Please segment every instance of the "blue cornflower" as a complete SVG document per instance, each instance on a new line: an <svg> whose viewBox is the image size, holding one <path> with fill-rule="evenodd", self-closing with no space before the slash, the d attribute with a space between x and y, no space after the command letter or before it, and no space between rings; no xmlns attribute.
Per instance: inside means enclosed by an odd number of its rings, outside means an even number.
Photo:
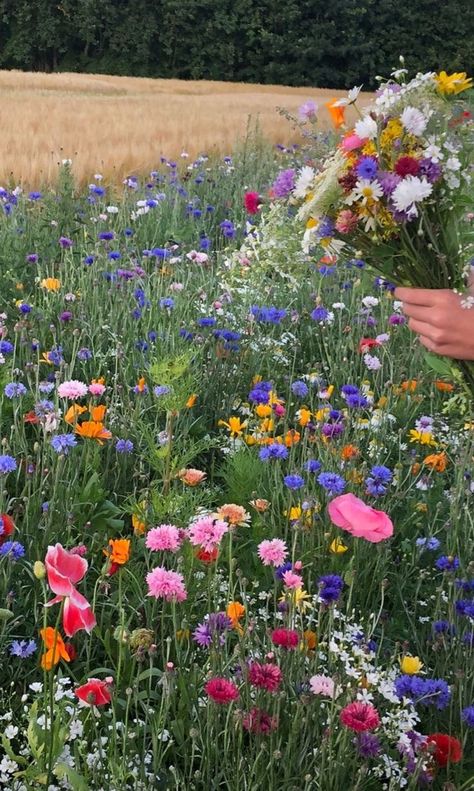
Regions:
<svg viewBox="0 0 474 791"><path fill-rule="evenodd" d="M124 454L128 454L133 452L134 446L132 441L127 439L118 439L115 446L118 453Z"/></svg>
<svg viewBox="0 0 474 791"><path fill-rule="evenodd" d="M25 556L25 547L20 543L16 541L5 541L0 547L0 557L8 557L11 561L16 561Z"/></svg>
<svg viewBox="0 0 474 791"><path fill-rule="evenodd" d="M260 307L256 305L251 307L251 313L257 321L264 323L280 324L283 319L287 317L287 311L283 309L279 309L273 306L267 307L264 306Z"/></svg>
<svg viewBox="0 0 474 791"><path fill-rule="evenodd" d="M279 459L283 460L288 458L288 452L287 448L279 443L274 443L262 448L259 452L259 457L262 461L266 461L272 459Z"/></svg>
<svg viewBox="0 0 474 791"><path fill-rule="evenodd" d="M212 317L203 317L198 319L197 318L197 322L198 326L205 327L210 327L215 326L216 322L217 324L216 318Z"/></svg>
<svg viewBox="0 0 474 791"><path fill-rule="evenodd" d="M319 578L317 582L319 589L319 595L326 605L338 600L344 586L344 582L341 576L333 574L324 575Z"/></svg>
<svg viewBox="0 0 474 791"><path fill-rule="evenodd" d="M337 269L336 266L320 265L317 271L320 275L324 277L328 277L335 273Z"/></svg>
<svg viewBox="0 0 474 791"><path fill-rule="evenodd" d="M174 301L171 297L166 297L159 300L160 308L173 309L175 304Z"/></svg>
<svg viewBox="0 0 474 791"><path fill-rule="evenodd" d="M16 460L12 456L8 455L0 455L0 474L5 475L16 470L17 466Z"/></svg>
<svg viewBox="0 0 474 791"><path fill-rule="evenodd" d="M32 306L31 306L27 303L22 303L19 307L20 312L25 315L31 312L32 310Z"/></svg>
<svg viewBox="0 0 474 791"><path fill-rule="evenodd" d="M24 659L24 658L28 658L34 654L36 650L37 645L35 640L28 640L30 641L22 640L14 640L11 644L9 649L10 655Z"/></svg>
<svg viewBox="0 0 474 791"><path fill-rule="evenodd" d="M184 328L183 328L179 330L179 335L185 340L189 341L193 340L194 336L194 334Z"/></svg>
<svg viewBox="0 0 474 791"><path fill-rule="evenodd" d="M362 259L355 258L348 260L346 263L346 267L349 268L355 267L359 269L363 269L366 265L365 261L362 260Z"/></svg>
<svg viewBox="0 0 474 791"><path fill-rule="evenodd" d="M148 338L151 343L154 343L156 340L158 336L156 331L152 330L150 330L147 335Z"/></svg>
<svg viewBox="0 0 474 791"><path fill-rule="evenodd" d="M122 257L120 252L118 251L110 251L107 257L111 260L120 260L121 258Z"/></svg>
<svg viewBox="0 0 474 791"><path fill-rule="evenodd" d="M433 551L437 550L441 544L441 543L437 538L433 537L420 537L415 541L416 546L422 549L427 549Z"/></svg>
<svg viewBox="0 0 474 791"><path fill-rule="evenodd" d="M53 365L58 366L63 362L62 347L58 346L51 349L48 353L48 359Z"/></svg>
<svg viewBox="0 0 474 791"><path fill-rule="evenodd" d="M369 156L362 156L359 160L356 166L356 170L358 177L364 179L370 179L374 178L378 170L378 166L377 162L373 157Z"/></svg>
<svg viewBox="0 0 474 791"><path fill-rule="evenodd" d="M9 354L13 352L14 348L13 344L9 341L5 340L1 340L0 343L0 354Z"/></svg>
<svg viewBox="0 0 474 791"><path fill-rule="evenodd" d="M167 395L171 392L171 387L167 385L158 385L153 388L153 391L155 395L155 396L159 397Z"/></svg>
<svg viewBox="0 0 474 791"><path fill-rule="evenodd" d="M310 459L303 465L305 470L310 473L314 473L318 472L321 468L321 462L315 459Z"/></svg>
<svg viewBox="0 0 474 791"><path fill-rule="evenodd" d="M51 445L56 453L63 455L68 455L71 448L75 447L77 443L76 437L72 434L67 433L65 434L59 434L51 439Z"/></svg>
<svg viewBox="0 0 474 791"><path fill-rule="evenodd" d="M305 481L303 477L296 474L284 476L284 482L285 486L291 490L296 490L304 486Z"/></svg>
<svg viewBox="0 0 474 791"><path fill-rule="evenodd" d="M163 260L169 256L169 250L165 248L153 248L151 251L151 255L159 259Z"/></svg>
<svg viewBox="0 0 474 791"><path fill-rule="evenodd" d="M260 404L268 404L272 388L272 384L269 382L265 382L261 381L256 384L254 388L250 391L249 396L249 400L255 403Z"/></svg>
<svg viewBox="0 0 474 791"><path fill-rule="evenodd" d="M457 600L455 606L456 612L458 615L468 617L474 619L474 600Z"/></svg>
<svg viewBox="0 0 474 791"><path fill-rule="evenodd" d="M451 694L447 682L442 679L424 679L418 676L408 675L402 675L395 679L395 693L399 699L407 698L415 705L419 704L425 706L433 705L439 710L443 710L449 705Z"/></svg>
<svg viewBox="0 0 474 791"><path fill-rule="evenodd" d="M129 238L133 236L134 234L134 230L130 228L126 228L123 232L126 237Z"/></svg>
<svg viewBox="0 0 474 791"><path fill-rule="evenodd" d="M317 227L316 234L318 238L326 238L334 236L334 223L332 219L328 217L323 217L320 221Z"/></svg>
<svg viewBox="0 0 474 791"><path fill-rule="evenodd" d="M225 238L231 239L235 237L236 229L232 221L227 219L218 224Z"/></svg>
<svg viewBox="0 0 474 791"><path fill-rule="evenodd" d="M40 382L38 386L38 388L40 392L45 394L49 394L53 391L55 386L53 382L46 381L44 382Z"/></svg>
<svg viewBox="0 0 474 791"><path fill-rule="evenodd" d="M38 418L44 418L46 415L54 410L54 402L44 399L35 404L34 410L35 414Z"/></svg>
<svg viewBox="0 0 474 791"><path fill-rule="evenodd" d="M393 477L392 471L383 465L375 466L371 469L371 475L365 479L368 494L375 496L379 496L385 494L387 490L387 486L391 481Z"/></svg>
<svg viewBox="0 0 474 791"><path fill-rule="evenodd" d="M80 361L84 362L91 359L92 357L92 353L90 350L85 347L83 347L77 352L77 356Z"/></svg>
<svg viewBox="0 0 474 791"><path fill-rule="evenodd" d="M49 510L49 503L50 502L47 501L43 502L41 508L43 513L47 513Z"/></svg>
<svg viewBox="0 0 474 791"><path fill-rule="evenodd" d="M432 625L432 629L434 634L439 634L454 635L456 630L455 626L448 621L444 620L437 620L439 621L434 621Z"/></svg>
<svg viewBox="0 0 474 791"><path fill-rule="evenodd" d="M237 341L241 339L241 333L228 330L215 330L213 334L215 338L221 339L227 341L225 342Z"/></svg>
<svg viewBox="0 0 474 791"><path fill-rule="evenodd" d="M115 235L113 231L103 231L98 234L98 239L102 241L110 241L114 239Z"/></svg>
<svg viewBox="0 0 474 791"><path fill-rule="evenodd" d="M341 494L345 490L346 484L345 480L342 477L335 473L327 472L321 472L317 479L318 483L326 489L329 493L334 494Z"/></svg>
<svg viewBox="0 0 474 791"><path fill-rule="evenodd" d="M143 352L147 351L148 347L148 343L144 340L139 340L135 343L135 347L140 351Z"/></svg>
<svg viewBox="0 0 474 791"><path fill-rule="evenodd" d="M462 710L462 718L470 728L474 728L474 704Z"/></svg>
<svg viewBox="0 0 474 791"><path fill-rule="evenodd" d="M31 191L28 196L29 200L32 201L37 201L41 199L42 197L42 193L38 191Z"/></svg>
<svg viewBox="0 0 474 791"><path fill-rule="evenodd" d="M200 238L200 249L204 251L209 250L211 246L211 240L207 237L204 236Z"/></svg>
<svg viewBox="0 0 474 791"><path fill-rule="evenodd" d="M275 569L275 577L278 579L282 580L284 575L287 571L292 570L292 563L288 561Z"/></svg>
<svg viewBox="0 0 474 791"><path fill-rule="evenodd" d="M365 396L360 393L353 393L355 394L350 394L346 396L346 402L349 408L365 408L368 404L368 400Z"/></svg>
<svg viewBox="0 0 474 791"><path fill-rule="evenodd" d="M27 389L22 383L18 382L11 382L6 385L4 389L5 395L10 399L23 396L27 393Z"/></svg>
<svg viewBox="0 0 474 791"><path fill-rule="evenodd" d="M470 580L466 580L456 579L455 582L456 587L466 593L474 592L474 579Z"/></svg>
<svg viewBox="0 0 474 791"><path fill-rule="evenodd" d="M298 380L291 385L291 389L294 395L303 398L307 395L309 391L308 387L304 381Z"/></svg>
<svg viewBox="0 0 474 791"><path fill-rule="evenodd" d="M344 396L355 395L360 393L359 389L357 386L350 384L346 384L341 387L341 392Z"/></svg>
<svg viewBox="0 0 474 791"><path fill-rule="evenodd" d="M441 556L435 561L435 566L438 570L447 572L456 570L460 565L458 557L453 556Z"/></svg>
<svg viewBox="0 0 474 791"><path fill-rule="evenodd" d="M327 319L329 315L329 311L322 306L320 306L316 308L310 313L311 317L314 321L323 322Z"/></svg>

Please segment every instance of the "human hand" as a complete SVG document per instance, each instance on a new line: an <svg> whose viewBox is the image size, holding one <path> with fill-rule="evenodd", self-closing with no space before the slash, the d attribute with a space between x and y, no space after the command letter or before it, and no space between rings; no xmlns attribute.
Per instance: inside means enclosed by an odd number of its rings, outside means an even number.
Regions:
<svg viewBox="0 0 474 791"><path fill-rule="evenodd" d="M474 360L474 307L464 309L461 304L462 298L448 289L426 289L399 287L395 291L395 295L403 304L402 308L405 315L409 317L408 326L419 335L420 341L429 351L456 359L467 360Z"/></svg>

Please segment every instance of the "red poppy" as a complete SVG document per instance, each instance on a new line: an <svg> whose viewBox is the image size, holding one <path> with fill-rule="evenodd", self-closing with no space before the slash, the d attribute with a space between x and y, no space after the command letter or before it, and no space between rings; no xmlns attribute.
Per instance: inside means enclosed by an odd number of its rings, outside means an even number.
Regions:
<svg viewBox="0 0 474 791"><path fill-rule="evenodd" d="M0 516L0 545L4 543L13 533L15 529L15 525L12 519L6 514L2 513Z"/></svg>
<svg viewBox="0 0 474 791"><path fill-rule="evenodd" d="M32 410L25 414L23 419L25 423L36 424L40 422L38 417L35 413L34 410Z"/></svg>
<svg viewBox="0 0 474 791"><path fill-rule="evenodd" d="M381 346L380 342L375 339L369 338L362 338L359 343L359 353L366 353L370 348Z"/></svg>
<svg viewBox="0 0 474 791"><path fill-rule="evenodd" d="M107 704L111 702L111 696L109 686L112 682L111 677L103 680L91 678L87 683L75 689L75 693L78 698L88 704L98 706Z"/></svg>
<svg viewBox="0 0 474 791"><path fill-rule="evenodd" d="M211 551L207 551L200 549L196 554L197 559L205 563L210 563L215 562L218 556L218 548L215 548Z"/></svg>
<svg viewBox="0 0 474 791"><path fill-rule="evenodd" d="M435 733L428 736L426 744L428 747L432 745L430 750L438 767L444 767L449 763L456 763L460 761L463 755L462 746L459 740L446 734Z"/></svg>

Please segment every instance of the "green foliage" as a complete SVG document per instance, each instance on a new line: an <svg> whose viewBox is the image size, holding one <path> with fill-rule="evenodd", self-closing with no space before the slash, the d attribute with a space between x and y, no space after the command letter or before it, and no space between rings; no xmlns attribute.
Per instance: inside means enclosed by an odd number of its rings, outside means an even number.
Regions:
<svg viewBox="0 0 474 791"><path fill-rule="evenodd" d="M451 0L438 5L434 14L432 0L416 0L408 5L389 0L302 0L287 0L284 10L272 0L257 3L250 0L186 0L159 0L152 4L140 0L64 0L59 4L44 0L0 0L0 35L4 43L0 58L1 67L37 70L83 71L140 76L171 77L334 87L341 88L360 83L372 88L371 76L386 73L397 66L399 55L403 53L412 69L472 70L474 46L474 5Z"/></svg>

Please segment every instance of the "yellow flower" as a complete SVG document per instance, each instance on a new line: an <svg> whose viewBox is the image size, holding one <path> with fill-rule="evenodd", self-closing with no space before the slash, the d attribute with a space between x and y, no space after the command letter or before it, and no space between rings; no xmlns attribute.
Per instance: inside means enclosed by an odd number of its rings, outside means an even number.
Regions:
<svg viewBox="0 0 474 791"><path fill-rule="evenodd" d="M419 657L405 656L400 660L400 665L402 673L410 675L414 675L420 672L423 667L423 664L419 658Z"/></svg>
<svg viewBox="0 0 474 791"><path fill-rule="evenodd" d="M58 291L61 286L60 280L56 278L49 277L42 280L40 285L44 288L49 291Z"/></svg>
<svg viewBox="0 0 474 791"><path fill-rule="evenodd" d="M244 435L243 438L245 443L249 446L255 445L257 441L255 437L251 435Z"/></svg>
<svg viewBox="0 0 474 791"><path fill-rule="evenodd" d="M307 222L306 225L306 229L311 229L317 226L318 225L318 221L312 217L310 217Z"/></svg>
<svg viewBox="0 0 474 791"><path fill-rule="evenodd" d="M188 408L192 408L196 403L198 397L197 394L191 394L187 400L185 406Z"/></svg>
<svg viewBox="0 0 474 791"><path fill-rule="evenodd" d="M311 598L309 594L301 587L290 590L281 596L279 601L282 603L288 602L292 602L298 609L303 610L310 609L312 605L309 599Z"/></svg>
<svg viewBox="0 0 474 791"><path fill-rule="evenodd" d="M410 437L410 442L418 442L423 445L435 445L437 444L433 437L431 432L425 431L419 431L415 429L411 429L409 433Z"/></svg>
<svg viewBox="0 0 474 791"><path fill-rule="evenodd" d="M271 406L264 404L259 404L255 409L255 411L256 415L260 418L264 418L269 417L272 413L272 411Z"/></svg>
<svg viewBox="0 0 474 791"><path fill-rule="evenodd" d="M135 535L141 535L145 533L146 528L146 524L140 518L137 514L132 514L132 524L134 531Z"/></svg>
<svg viewBox="0 0 474 791"><path fill-rule="evenodd" d="M331 542L329 547L329 551L334 554L342 554L348 551L348 547L343 543L341 539L337 538Z"/></svg>
<svg viewBox="0 0 474 791"><path fill-rule="evenodd" d="M361 152L365 155L373 155L377 153L376 147L373 141L368 141L363 147Z"/></svg>
<svg viewBox="0 0 474 791"><path fill-rule="evenodd" d="M242 434L244 429L247 425L247 421L241 422L240 417L234 416L228 417L228 421L219 420L217 425L226 427L229 430L231 437L236 437Z"/></svg>
<svg viewBox="0 0 474 791"><path fill-rule="evenodd" d="M330 411L329 407L325 407L320 409L314 414L314 416L317 422L321 422L325 420L326 416L328 415Z"/></svg>
<svg viewBox="0 0 474 791"><path fill-rule="evenodd" d="M297 414L299 423L303 428L309 423L312 415L311 411L305 407L301 407Z"/></svg>
<svg viewBox="0 0 474 791"><path fill-rule="evenodd" d="M301 517L302 513L302 508L299 506L292 506L289 511L285 510L284 512L284 516L288 516L289 520L292 521L296 521Z"/></svg>
<svg viewBox="0 0 474 791"><path fill-rule="evenodd" d="M463 91L471 88L473 84L472 78L468 78L466 72L459 73L455 73L448 75L446 71L442 71L437 75L434 76L437 83L438 90L443 94L448 95L455 95Z"/></svg>

